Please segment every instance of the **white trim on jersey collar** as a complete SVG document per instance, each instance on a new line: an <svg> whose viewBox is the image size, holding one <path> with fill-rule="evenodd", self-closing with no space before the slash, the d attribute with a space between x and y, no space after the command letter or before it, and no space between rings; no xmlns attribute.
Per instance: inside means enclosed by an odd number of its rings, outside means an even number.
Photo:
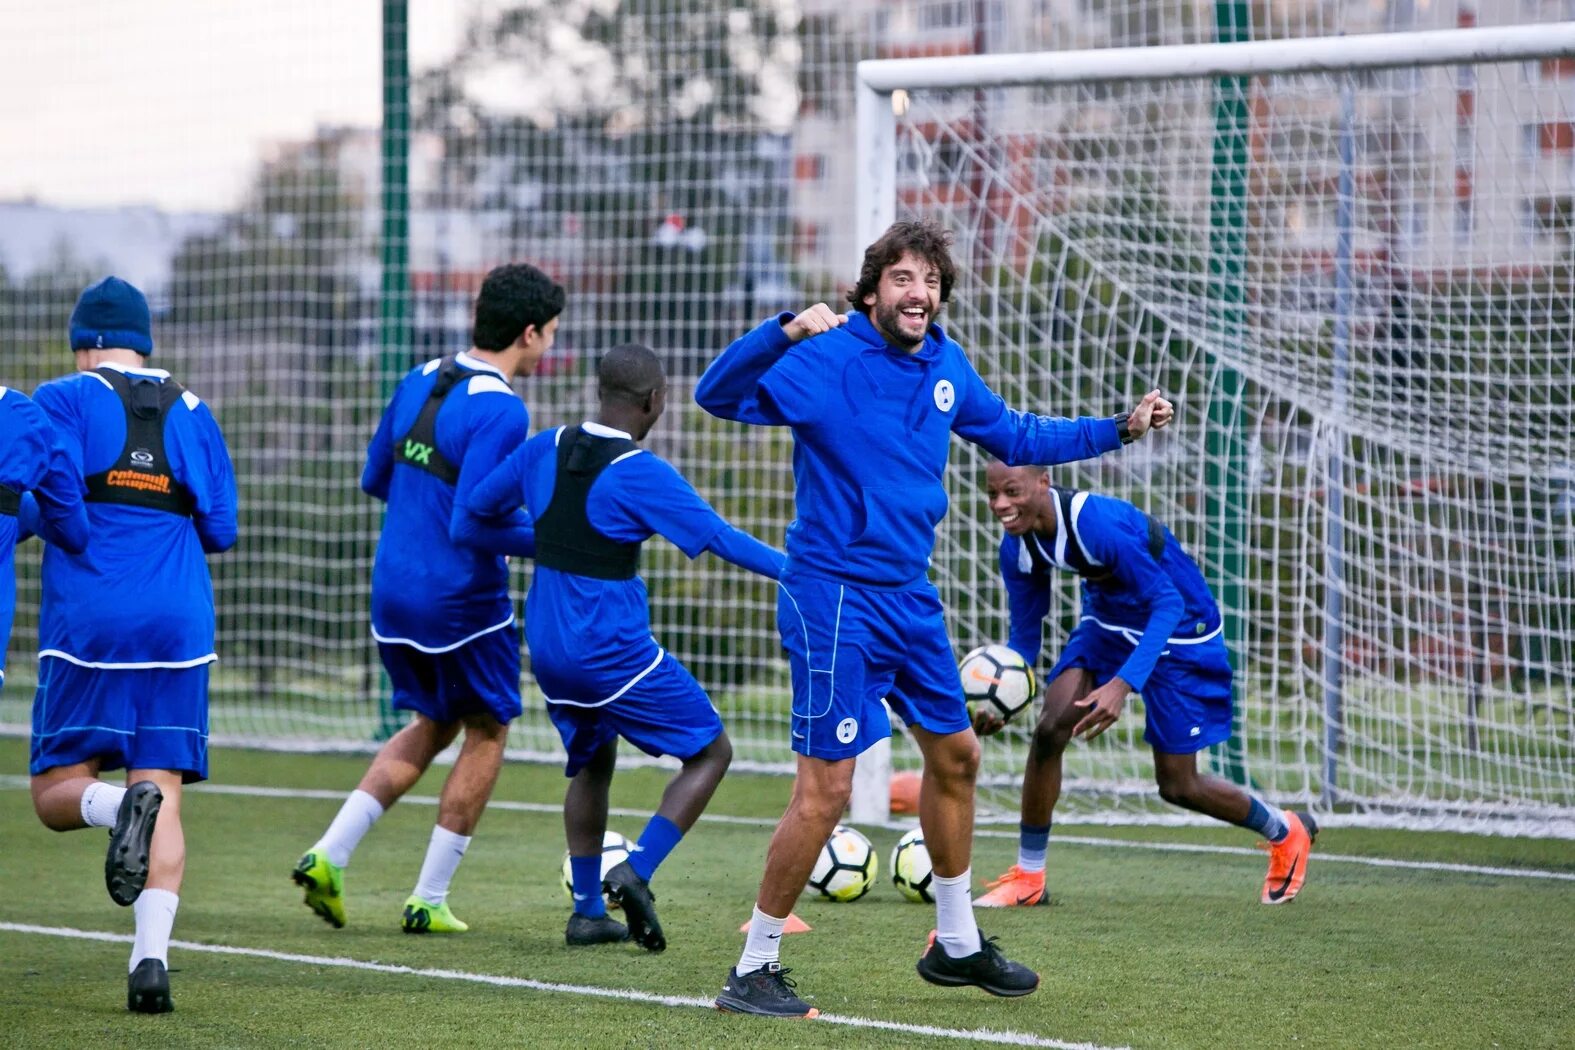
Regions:
<svg viewBox="0 0 1575 1050"><path fill-rule="evenodd" d="M507 376L497 367L472 356L467 351L460 351L456 356L456 362L465 368L475 371L483 371L492 373L507 382Z"/></svg>
<svg viewBox="0 0 1575 1050"><path fill-rule="evenodd" d="M105 367L126 374L152 377L162 379L170 379L170 374L167 370L155 368L148 368L124 365L119 363L106 361L96 367Z"/></svg>
<svg viewBox="0 0 1575 1050"><path fill-rule="evenodd" d="M607 438L621 438L633 440L631 434L594 421L587 420L581 424L581 428L586 432L595 436Z"/></svg>

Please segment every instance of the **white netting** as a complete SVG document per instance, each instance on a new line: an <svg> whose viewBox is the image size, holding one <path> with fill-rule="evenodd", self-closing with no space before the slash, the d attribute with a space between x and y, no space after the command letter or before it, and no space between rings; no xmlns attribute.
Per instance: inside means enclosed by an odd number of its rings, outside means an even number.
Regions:
<svg viewBox="0 0 1575 1050"><path fill-rule="evenodd" d="M1575 442L1567 425L1575 354L1572 98L1568 59L1377 72L1038 87L898 96L898 213L936 215L957 232L962 276L949 313L953 329L1007 401L1061 414L1112 411L1157 385L1178 401L1175 429L1121 455L1053 471L1054 481L1128 496L1167 522L1204 566L1226 613L1239 675L1240 735L1215 763L1244 773L1269 796L1411 825L1575 830ZM1000 532L984 510L977 452L961 447L938 569L961 649L1005 636L993 556ZM1137 710L1102 742L1070 751L1065 813L1152 820L1151 766ZM1007 746L986 748L993 802L1013 813L1027 726ZM1070 578L1057 596L1048 648L1063 640L1077 608Z"/></svg>
<svg viewBox="0 0 1575 1050"><path fill-rule="evenodd" d="M68 368L64 323L80 287L113 269L150 291L161 362L215 407L242 473L242 542L215 563L222 661L214 675L214 728L223 738L286 746L368 746L387 728L380 671L366 628L368 569L381 511L356 488L364 447L392 382L410 364L464 344L471 292L487 267L518 257L548 267L571 291L557 354L523 389L538 428L578 419L588 411L587 371L600 349L636 337L659 348L675 378L670 414L651 438L732 521L777 543L792 510L785 435L723 424L696 411L687 393L704 362L761 315L837 296L853 273L854 63L864 58L1208 42L1223 31L1278 38L1454 26L1474 18L1474 5L1446 0L982 0L680 0L659 4L596 0L409 0L410 32L409 226L384 223L378 5L285 0L244 9L186 0L130 8L110 0L49 5L0 0L0 339L7 357L0 381L27 390ZM1409 231L1406 286L1376 285L1371 261L1358 263L1356 315L1408 333L1377 342L1360 319L1352 341L1351 412L1336 426L1326 407L1330 365L1299 360L1288 340L1327 345L1328 273L1289 266L1252 238L1294 226L1328 241L1329 197L1252 189L1244 330L1275 335L1249 356L1220 349L1217 318L1198 306L1208 222L1209 103L1182 90L993 93L982 101L914 99L904 138L911 179L956 187L951 203L931 202L961 232L965 274L954 315L986 371L1012 398L1058 411L1112 410L1149 377L1178 392L1184 415L1170 439L1075 480L1130 490L1142 471L1154 478L1155 505L1196 549L1207 546L1202 503L1232 477L1248 492L1252 543L1238 595L1251 661L1248 705L1251 772L1285 798L1319 791L1322 506L1314 498L1334 444L1395 493L1347 478L1347 563L1381 568L1367 583L1348 570L1350 638L1382 641L1352 656L1341 789L1372 799L1398 786L1415 797L1569 806L1569 544L1567 432L1540 416L1529 359L1478 350L1477 332L1516 332L1545 361L1566 317L1553 270L1533 280L1503 238L1522 232L1568 251L1567 191L1520 213L1520 186L1570 184L1558 86L1534 69L1485 67L1473 138L1459 147L1450 71L1362 81L1357 258L1371 260L1378 148L1403 159L1418 209L1392 220ZM646 556L657 634L711 686L745 762L790 769L771 589L709 558L691 565L658 542ZM993 533L976 522L975 461L959 454L955 517L937 552L961 647L998 632ZM1252 111L1269 152L1330 177L1329 82L1306 81L1304 116ZM37 544L19 555L19 603L0 727L26 727L36 652ZM1420 280L1454 229L1455 150L1478 158L1459 286ZM1237 461L1204 406L1237 377L1248 431ZM1049 372L1016 369L998 355L1023 335L1069 350ZM539 753L556 748L530 680L515 745ZM1570 16L1552 2L1482 5L1484 22ZM1126 740L1106 783L1147 790L1147 767ZM987 233L974 203L985 186L1006 208ZM1476 751L1454 745L1462 703L1475 711ZM1377 105L1412 138L1375 144ZM1012 775L1020 755L991 746L991 773ZM976 110L991 120L977 137L955 119ZM1006 279L1031 256L1040 268L1032 282ZM1044 150L1052 127L1071 152ZM1493 425L1506 450L1474 437ZM1385 609L1407 633L1379 631ZM1515 97L1490 103L1490 78ZM1033 140L1031 171L1012 159ZM1002 194L999 172L1024 175Z"/></svg>

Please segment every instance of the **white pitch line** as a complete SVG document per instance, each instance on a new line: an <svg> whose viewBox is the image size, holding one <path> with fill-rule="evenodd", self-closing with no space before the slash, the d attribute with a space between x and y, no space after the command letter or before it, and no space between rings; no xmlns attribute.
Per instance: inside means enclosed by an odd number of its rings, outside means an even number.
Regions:
<svg viewBox="0 0 1575 1050"><path fill-rule="evenodd" d="M636 990L572 984L500 975L372 962L343 957L325 957L228 945L172 940L169 946L189 951L266 959L276 961L481 984L559 994L577 995L669 1007L715 1009L711 999L687 996L663 995ZM1092 1043L1063 1041L1029 1033L988 1029L955 1029L845 1015L822 1013L816 1020L822 1023L971 1042L1050 1048L1057 1050L1118 1050ZM135 938L124 934L0 921L0 931L112 943L131 943Z"/></svg>
<svg viewBox="0 0 1575 1050"><path fill-rule="evenodd" d="M1343 863L1369 867L1570 882L1575 882L1575 872L1530 868L1516 868L1328 853L1316 852L1317 863ZM1254 848L1055 834L1056 844L1234 856L1262 856L1261 850ZM348 791L207 783L193 789L205 794L341 801ZM492 799L487 807L496 810L557 815L562 813L562 805ZM702 823L767 828L774 828L779 821L769 818L755 818L706 813L700 817ZM1016 832L976 828L975 837L1016 840ZM407 795L400 801L406 805L436 806L439 800L434 796ZM650 811L614 807L608 811L611 816L646 818ZM0 787L27 787L27 778L0 774ZM889 822L881 826L889 830L909 830L913 823Z"/></svg>
<svg viewBox="0 0 1575 1050"><path fill-rule="evenodd" d="M1411 860L1318 852L1314 856L1318 863L1345 863L1372 867L1575 882L1575 872ZM1257 848L1164 842L1056 834L1054 840L1057 844L1235 856L1263 856ZM342 800L347 792L316 789L293 789L256 786L204 784L197 790L207 793L268 797ZM510 811L561 815L562 805L496 800L488 802L488 807ZM705 823L774 828L778 821L768 818L754 818L706 813L699 819ZM1017 839L1016 832L976 829L975 837ZM609 810L609 815L638 818L650 816L648 811L614 808ZM433 806L439 801L435 796L412 796L404 797L401 802ZM885 827L892 830L907 830L911 824L888 822Z"/></svg>

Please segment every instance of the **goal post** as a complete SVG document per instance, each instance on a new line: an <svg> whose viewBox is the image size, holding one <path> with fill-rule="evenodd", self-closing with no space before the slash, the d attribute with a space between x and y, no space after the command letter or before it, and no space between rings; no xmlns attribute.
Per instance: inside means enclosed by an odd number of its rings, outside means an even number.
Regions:
<svg viewBox="0 0 1575 1050"><path fill-rule="evenodd" d="M932 214L954 231L960 272L948 324L1007 403L1059 415L1103 414L1160 385L1179 403L1176 427L1115 457L1056 468L1055 481L1128 497L1167 522L1200 562L1233 628L1242 775L1276 801L1310 806L1347 823L1575 836L1575 451L1568 425L1575 334L1575 22L1294 40L870 61L858 63L854 228L859 251L901 214ZM999 532L983 511L977 452L960 445L934 565L959 648L1003 638L1005 599L993 563ZM1069 752L1062 810L1074 819L1144 822L1187 819L1157 803L1136 704L1107 739ZM985 742L981 809L1012 816L1030 725ZM892 754L871 750L855 777L854 820L885 818L890 767L917 764L916 751L899 737ZM1077 614L1070 578L1055 594L1045 648L1052 654ZM1228 84L1247 84L1247 104L1231 110L1220 101Z"/></svg>

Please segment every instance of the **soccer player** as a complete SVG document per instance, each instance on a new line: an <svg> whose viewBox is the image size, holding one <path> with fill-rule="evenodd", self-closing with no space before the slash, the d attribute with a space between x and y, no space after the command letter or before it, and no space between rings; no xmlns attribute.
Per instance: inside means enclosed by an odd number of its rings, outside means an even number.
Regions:
<svg viewBox="0 0 1575 1050"><path fill-rule="evenodd" d="M1051 672L1024 777L1018 860L977 903L982 907L1013 907L1048 903L1044 869L1053 811L1060 792L1063 753L1073 735L1093 740L1117 721L1129 692L1142 694L1146 713L1145 741L1152 747L1159 794L1168 802L1252 830L1267 840L1271 861L1260 899L1266 904L1287 903L1300 892L1317 827L1309 814L1274 809L1233 783L1198 771L1195 754L1230 737L1232 716L1232 675L1218 608L1198 568L1167 528L1125 500L1052 486L1043 466L1009 466L997 460L987 466L988 505L1005 529L1000 550L1000 569L1009 600L1010 646L1032 666L1038 661L1052 581L1059 569L1082 578L1082 616ZM1002 728L999 718L981 710L974 727L986 736Z"/></svg>
<svg viewBox="0 0 1575 1050"><path fill-rule="evenodd" d="M979 758L936 588L926 577L936 529L948 507L943 481L953 433L1011 462L1058 462L1100 455L1169 422L1172 407L1153 391L1133 411L1114 418L1059 419L1011 411L983 382L960 346L935 322L956 280L948 233L933 222L897 222L867 249L847 316L819 303L795 316L773 318L740 338L711 364L696 388L696 401L717 417L793 428L797 518L787 532L787 559L779 587L778 626L793 674L791 745L799 758L791 802L773 835L744 951L715 1003L724 1010L799 1018L818 1013L794 993L777 956L784 922L850 795L855 756L891 732L882 697L905 719L925 758L920 819L936 870L937 932L917 965L921 978L939 985L973 985L1000 996L1033 992L1039 977L982 937L973 917L969 886L975 779Z"/></svg>
<svg viewBox="0 0 1575 1050"><path fill-rule="evenodd" d="M774 580L780 575L783 555L725 522L668 463L638 446L665 409L667 388L661 362L645 345L623 345L609 351L598 364L599 411L596 420L537 434L473 493L471 510L490 517L524 505L534 525L536 569L526 604L526 632L532 667L568 756L564 821L570 856L574 908L565 932L569 946L588 945L632 939L653 953L667 947L648 882L704 809L731 762L732 748L717 711L691 673L652 638L645 584L637 573L642 542L657 533L693 559L705 551ZM606 891L630 919L628 928L606 916L601 865L609 791L620 736L652 756L671 755L682 763L628 858L606 873Z"/></svg>
<svg viewBox="0 0 1575 1050"><path fill-rule="evenodd" d="M521 713L519 637L507 582L506 554L528 542L528 524L521 513L484 528L459 511L471 490L526 439L528 411L509 383L516 375L529 375L552 345L566 295L563 288L534 266L511 263L488 272L475 303L472 349L416 367L399 384L370 443L361 489L388 504L372 575L372 632L390 680L393 707L414 713L411 721L384 744L321 838L301 857L291 876L304 890L304 903L337 929L346 924L343 875L359 842L384 812L415 785L437 755L463 730L463 745L441 792L437 818L415 888L402 909L402 927L406 933L458 933L468 929L447 904L448 889L497 780L510 721Z"/></svg>
<svg viewBox="0 0 1575 1050"><path fill-rule="evenodd" d="M75 555L84 551L89 536L81 476L55 437L53 427L37 405L22 393L0 385L0 447L6 448L6 456L0 460L0 687L4 682L4 661L15 609L14 551L16 544L37 532L45 541Z"/></svg>
<svg viewBox="0 0 1575 1050"><path fill-rule="evenodd" d="M213 591L205 554L227 551L237 540L237 486L224 438L209 408L162 370L145 365L154 348L148 305L140 290L110 276L83 291L71 316L69 334L78 373L46 383L34 394L74 469L85 478L89 547L79 553L51 542L42 563L39 681L32 714L30 773L34 807L44 826L61 831L85 827L111 827L106 877L110 895L120 905L134 905L135 931L128 982L128 1009L154 1014L172 1009L166 957L186 860L181 813L182 785L207 778L209 664L216 660ZM102 771L126 768L127 789L98 779Z"/></svg>

